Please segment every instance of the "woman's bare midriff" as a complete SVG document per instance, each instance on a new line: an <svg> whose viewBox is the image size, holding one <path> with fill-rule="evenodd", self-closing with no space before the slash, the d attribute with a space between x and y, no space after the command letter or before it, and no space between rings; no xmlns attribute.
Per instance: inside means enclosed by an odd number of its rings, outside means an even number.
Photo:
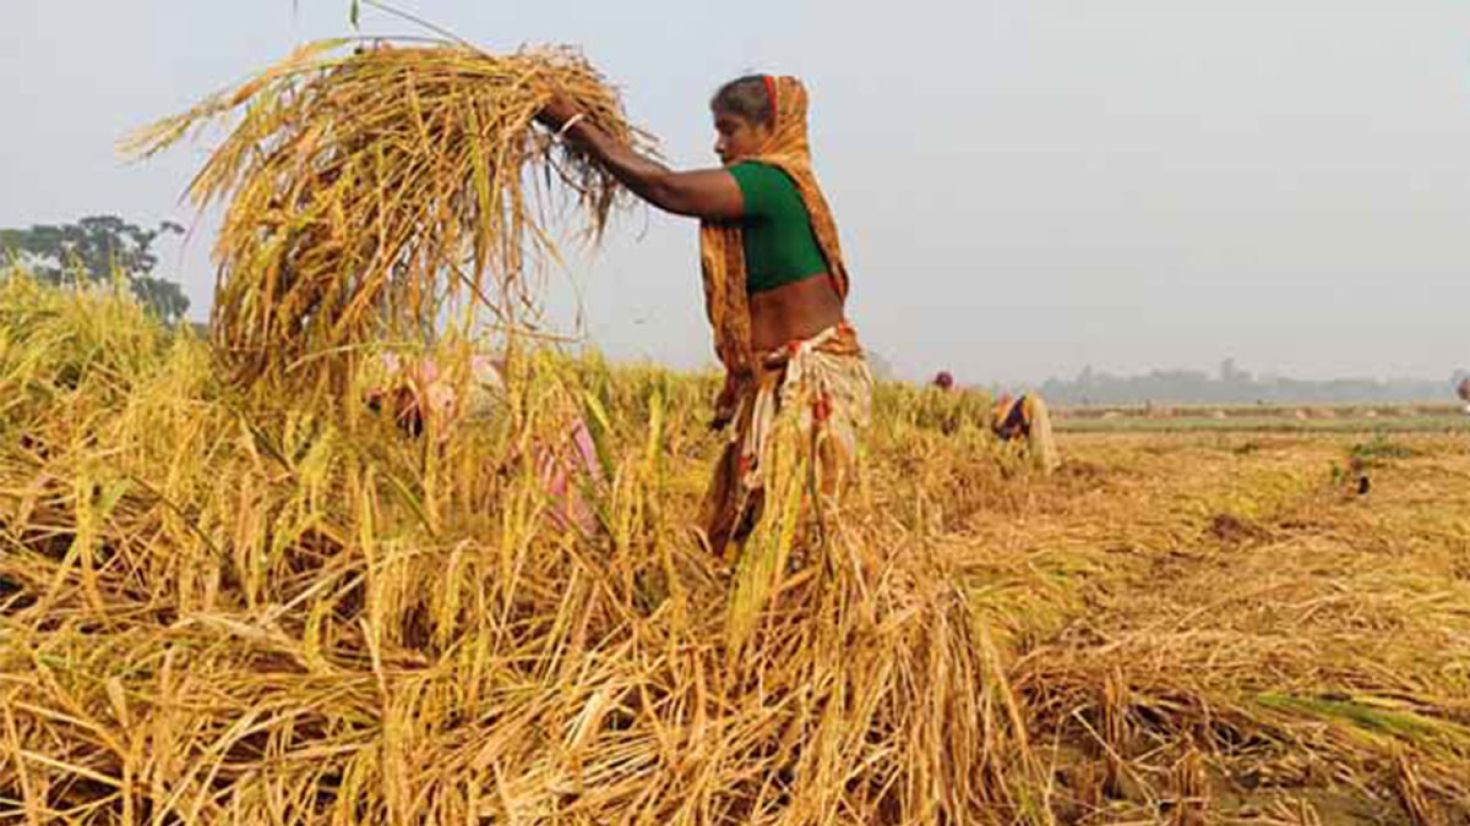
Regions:
<svg viewBox="0 0 1470 826"><path fill-rule="evenodd" d="M831 278L823 274L750 295L749 304L752 321L753 344L757 352L766 352L781 347L794 340L807 339L844 320L843 302L834 288Z"/></svg>

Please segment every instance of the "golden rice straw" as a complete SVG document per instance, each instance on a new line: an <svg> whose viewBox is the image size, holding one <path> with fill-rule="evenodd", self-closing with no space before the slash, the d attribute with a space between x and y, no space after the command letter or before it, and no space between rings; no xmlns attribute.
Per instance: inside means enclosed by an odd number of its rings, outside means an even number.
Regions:
<svg viewBox="0 0 1470 826"><path fill-rule="evenodd" d="M136 133L122 147L129 155L151 156L206 124L238 117L238 122L195 177L189 195L198 206L229 200L215 252L219 267L213 321L214 343L240 380L296 372L341 377L343 359L312 358L320 353L353 353L355 346L380 334L431 330L446 299L466 297L513 321L537 298L527 279L528 264L557 257L548 222L560 204L556 189L571 197L591 238L598 238L619 190L612 176L534 125L535 115L555 93L564 95L609 133L645 148L651 141L627 122L617 94L583 58L569 49L537 49L497 57L458 43L349 49L352 40L338 39L310 43L241 86Z"/></svg>

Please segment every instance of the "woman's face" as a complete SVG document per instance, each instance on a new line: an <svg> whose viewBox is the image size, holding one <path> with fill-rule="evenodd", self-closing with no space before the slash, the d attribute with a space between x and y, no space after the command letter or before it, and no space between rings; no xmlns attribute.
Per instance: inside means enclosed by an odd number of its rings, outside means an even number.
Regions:
<svg viewBox="0 0 1470 826"><path fill-rule="evenodd" d="M714 149L723 164L728 165L758 154L771 135L771 129L769 125L755 123L737 114L717 109L713 111L717 140Z"/></svg>

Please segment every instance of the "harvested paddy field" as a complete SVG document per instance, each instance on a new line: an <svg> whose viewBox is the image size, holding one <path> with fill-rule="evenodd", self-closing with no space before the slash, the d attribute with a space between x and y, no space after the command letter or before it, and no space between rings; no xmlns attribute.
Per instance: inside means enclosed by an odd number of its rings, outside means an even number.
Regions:
<svg viewBox="0 0 1470 826"><path fill-rule="evenodd" d="M971 560L975 598L1010 653L1008 676L1029 721L1031 744L1056 768L1055 810L1062 819L1101 822L1459 822L1467 806L1467 674L1470 670L1470 443L1463 437L1352 438L1324 435L1064 435L1068 464L1055 479L1030 481L1026 492L988 503L946 526L946 541Z"/></svg>
<svg viewBox="0 0 1470 826"><path fill-rule="evenodd" d="M732 652L725 642L731 570L707 556L689 530L717 441L703 423L716 380L537 354L493 416L450 432L411 437L380 417L307 398L238 395L216 378L204 345L153 326L125 302L49 291L12 276L0 297L0 542L1 815L34 822L933 823L1456 823L1470 811L1470 441L1458 434L1062 434L1063 468L1036 474L980 426L983 399L883 386L868 439L865 482L846 513L840 553L795 557L749 648ZM585 534L558 522L524 451L538 439L550 444L574 414L591 421L605 477L582 490L601 527Z"/></svg>

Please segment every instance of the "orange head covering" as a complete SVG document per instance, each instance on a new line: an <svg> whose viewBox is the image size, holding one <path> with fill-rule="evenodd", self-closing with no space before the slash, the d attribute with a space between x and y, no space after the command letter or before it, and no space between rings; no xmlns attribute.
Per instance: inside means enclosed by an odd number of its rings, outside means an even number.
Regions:
<svg viewBox="0 0 1470 826"><path fill-rule="evenodd" d="M772 97L773 127L769 140L752 156L740 160L762 163L780 169L793 180L810 217L813 232L839 296L846 298L849 281L840 248L836 224L812 170L807 126L808 94L797 78L765 76L767 89ZM707 311L713 329L716 349L732 380L741 381L751 376L754 358L741 227L738 222L705 222L701 228L701 260Z"/></svg>

